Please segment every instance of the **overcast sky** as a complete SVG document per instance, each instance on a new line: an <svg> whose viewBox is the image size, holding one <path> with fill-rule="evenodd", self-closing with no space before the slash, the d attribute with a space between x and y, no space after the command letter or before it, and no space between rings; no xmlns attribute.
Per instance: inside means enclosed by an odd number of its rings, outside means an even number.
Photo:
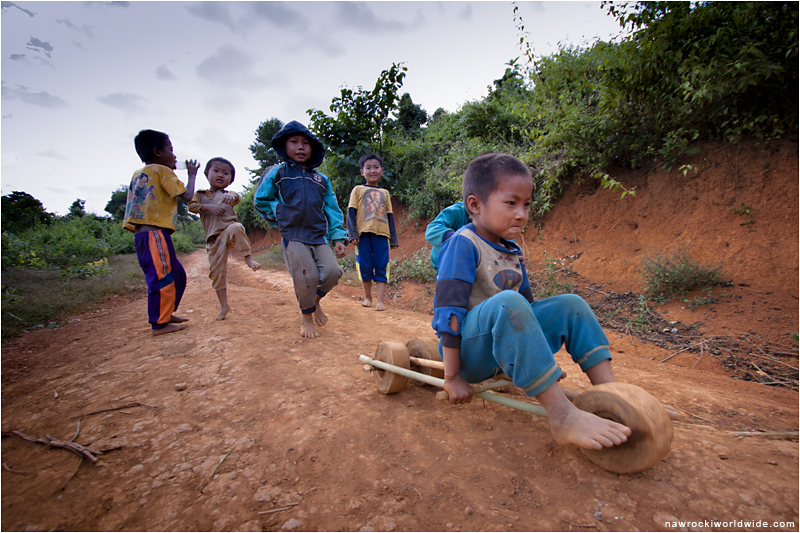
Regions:
<svg viewBox="0 0 800 533"><path fill-rule="evenodd" d="M22 190L41 200L47 210L64 215L77 197L86 201L86 210L102 215L113 190L128 183L133 172L141 166L132 142L140 129L156 129L168 133L179 158L196 158L203 164L213 156L227 157L236 165L237 178L231 189L239 191L250 180L245 168L257 168L248 148L260 123L272 117L308 123L308 108L326 111L343 86L372 88L381 71L403 61L409 70L400 94L406 92L430 114L439 107L452 111L487 94L487 86L503 74L506 62L521 55L512 2L2 2L2 195ZM585 46L599 39L608 40L619 33L619 24L600 7L600 2L518 2L519 9L538 55L556 52L559 42ZM197 182L200 189L208 186L201 170ZM177 173L185 181L186 170Z"/></svg>

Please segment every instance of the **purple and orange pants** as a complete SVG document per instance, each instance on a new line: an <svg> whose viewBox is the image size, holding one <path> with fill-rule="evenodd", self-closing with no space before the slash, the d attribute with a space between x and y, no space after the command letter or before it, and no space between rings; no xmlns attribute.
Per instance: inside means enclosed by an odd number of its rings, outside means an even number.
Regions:
<svg viewBox="0 0 800 533"><path fill-rule="evenodd" d="M144 273L148 291L148 321L154 330L162 329L170 322L173 313L177 309L186 287L186 273L176 256L170 235L164 230L146 231L135 234L135 245L138 261Z"/></svg>

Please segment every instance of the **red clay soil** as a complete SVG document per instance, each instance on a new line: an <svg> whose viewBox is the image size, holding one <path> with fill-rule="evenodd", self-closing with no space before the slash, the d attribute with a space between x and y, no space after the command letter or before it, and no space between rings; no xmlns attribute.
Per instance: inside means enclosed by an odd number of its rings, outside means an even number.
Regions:
<svg viewBox="0 0 800 533"><path fill-rule="evenodd" d="M798 277L798 145L780 142L772 146L706 147L689 162L693 169L615 174L637 196L624 199L591 183L570 186L549 215L528 225L524 241L531 278L540 276L545 257L557 261L578 292L603 309L644 292L639 272L643 255L687 243L698 261L722 265L728 286L714 288L715 302L692 312L682 300L653 308L677 333L656 331L646 338L625 327L607 327L618 380L638 385L681 412L670 453L653 468L621 476L599 469L576 448L559 446L551 438L547 419L478 400L457 408L436 400L432 387L410 385L401 393L383 396L356 357L373 354L381 341L405 342L413 336L431 337L429 290L408 282L393 290L387 313L360 306L360 288L340 284L324 302L330 320L316 340L299 337L299 314L290 279L284 271L251 271L239 260L230 261L228 294L233 310L225 321L214 321L218 310L203 250L182 257L189 279L180 313L191 319L185 332L150 337L143 297L111 299L92 313L68 318L63 328L35 330L2 345L2 529L8 531L69 530L236 530L461 531L798 530L798 398L797 385ZM401 246L392 257L409 256L424 244L424 229L398 208ZM23 440L12 431L39 438L47 435L103 452L96 463L65 450ZM591 386L562 350L555 356L569 375L562 385L578 392ZM677 354L681 336L707 340ZM275 241L272 234L253 238L255 248ZM508 394L522 400L522 392L512 387Z"/></svg>

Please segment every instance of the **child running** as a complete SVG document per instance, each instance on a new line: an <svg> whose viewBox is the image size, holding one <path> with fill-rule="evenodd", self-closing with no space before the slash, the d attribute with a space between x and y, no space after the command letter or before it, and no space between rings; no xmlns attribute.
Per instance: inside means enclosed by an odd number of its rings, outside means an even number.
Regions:
<svg viewBox="0 0 800 533"><path fill-rule="evenodd" d="M254 205L259 214L280 231L284 261L292 277L296 296L302 313L301 336L311 339L319 335L315 326L323 326L329 319L320 306L320 300L336 285L343 272L336 260L329 243L334 243L337 257L344 257L347 234L343 226L343 216L328 178L315 170L322 163L325 153L322 143L303 125L295 120L283 126L272 139L271 146L284 162L266 169L254 195Z"/></svg>
<svg viewBox="0 0 800 533"><path fill-rule="evenodd" d="M135 149L141 160L146 166L134 172L128 189L123 227L135 234L135 247L139 263L144 273L148 291L148 317L152 335L160 335L182 330L187 319L172 314L177 310L186 286L186 273L176 256L171 238L177 218L177 197L189 202L193 197L196 175L199 166L195 160L187 160L188 179L186 187L175 174L176 162L172 144L167 134L153 130L141 130L134 139Z"/></svg>
<svg viewBox="0 0 800 533"><path fill-rule="evenodd" d="M361 174L365 179L367 185L358 185L352 190L348 207L347 226L349 243L355 243L356 253L356 264L364 292L363 306L370 307L372 303L371 290L372 281L376 281L377 293L376 311L386 311L384 298L388 275L389 249L398 245L390 194L386 189L379 188L378 184L383 174L383 160L378 154L368 153L359 160Z"/></svg>
<svg viewBox="0 0 800 533"><path fill-rule="evenodd" d="M207 162L204 171L211 187L207 190L198 190L188 204L189 212L199 213L206 237L206 249L210 267L209 276L220 303L220 311L215 320L224 320L231 309L227 297L227 262L229 249L235 247L242 254L244 262L255 272L262 266L252 259L249 242L243 225L239 223L234 208L242 200L238 193L224 190L235 180L235 168L231 162L221 157L214 157Z"/></svg>
<svg viewBox="0 0 800 533"><path fill-rule="evenodd" d="M601 449L626 442L632 431L626 426L578 409L566 397L557 383L562 373L553 356L563 344L594 385L616 381L610 363L609 342L587 303L575 294L565 294L534 302L526 271L519 259L520 248L510 240L519 238L529 215L533 186L530 169L518 159L507 154L489 153L472 160L464 175L461 189L464 205L472 220L444 242L439 254L439 272L435 294L433 326L439 336L445 369L445 389L452 404L471 402L473 391L468 383L477 383L501 372L511 377L513 383L542 404L550 419L552 435L559 444L571 444L590 449Z"/></svg>

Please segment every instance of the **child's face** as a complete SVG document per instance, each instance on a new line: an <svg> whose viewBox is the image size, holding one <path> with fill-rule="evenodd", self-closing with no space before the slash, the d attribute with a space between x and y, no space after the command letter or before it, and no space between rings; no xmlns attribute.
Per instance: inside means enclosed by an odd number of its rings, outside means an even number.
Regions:
<svg viewBox="0 0 800 533"><path fill-rule="evenodd" d="M367 184L371 186L377 186L377 185L381 178L384 170L378 160L370 159L365 162L360 172L365 179Z"/></svg>
<svg viewBox="0 0 800 533"><path fill-rule="evenodd" d="M469 209L472 213L473 223L477 233L488 241L498 244L500 238L511 240L519 237L528 219L530 206L532 202L532 181L530 176L513 174L500 177L497 188L490 195L485 203L472 194L467 200Z"/></svg>
<svg viewBox="0 0 800 533"><path fill-rule="evenodd" d="M286 153L288 157L298 163L302 164L308 161L313 153L309 139L305 135L297 134L288 138L286 142Z"/></svg>
<svg viewBox="0 0 800 533"><path fill-rule="evenodd" d="M175 170L177 161L176 157L173 152L173 147L171 141L167 139L163 147L153 149L153 158L152 163L160 164L169 168Z"/></svg>
<svg viewBox="0 0 800 533"><path fill-rule="evenodd" d="M223 189L232 183L232 174L230 166L222 162L214 161L205 173L206 177L207 177L212 190L218 190Z"/></svg>

